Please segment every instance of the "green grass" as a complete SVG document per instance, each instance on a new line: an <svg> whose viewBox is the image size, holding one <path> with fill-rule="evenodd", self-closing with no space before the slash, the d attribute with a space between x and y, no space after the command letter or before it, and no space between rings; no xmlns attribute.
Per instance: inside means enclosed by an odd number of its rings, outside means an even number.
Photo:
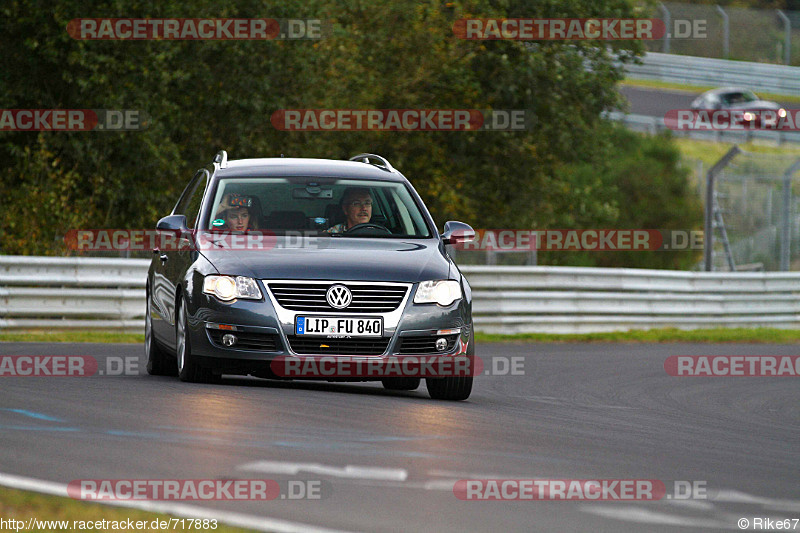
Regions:
<svg viewBox="0 0 800 533"><path fill-rule="evenodd" d="M720 343L740 342L765 343L792 343L800 341L800 330L761 328L726 328L687 330L681 330L673 328L638 330L622 332L590 333L582 334L547 334L531 333L507 335L476 333L476 342L697 342ZM144 343L144 334L132 334L109 332L83 332L67 331L57 332L35 331L16 333L0 333L0 342L68 342L72 343L89 342L114 343Z"/></svg>
<svg viewBox="0 0 800 533"><path fill-rule="evenodd" d="M638 330L634 331L576 334L551 334L529 333L506 335L475 333L476 343L487 342L593 342L661 343L668 342L672 343L681 342L704 343L774 343L791 344L800 341L800 330L791 330L767 328L723 328L688 330L682 330L671 328L663 329Z"/></svg>
<svg viewBox="0 0 800 533"><path fill-rule="evenodd" d="M53 331L31 330L10 333L8 332L0 332L0 342L60 342L79 343L83 342L98 343L144 343L144 334L137 334L116 332L100 331Z"/></svg>
<svg viewBox="0 0 800 533"><path fill-rule="evenodd" d="M670 82L665 82L654 80L640 80L627 78L618 84L621 86L627 86L647 88L664 89L685 91L689 93L700 93L720 87L718 86L699 86ZM780 94L755 91L758 96L763 99L791 103L800 103L800 96L792 95L784 95Z"/></svg>
<svg viewBox="0 0 800 533"><path fill-rule="evenodd" d="M102 520L124 522L130 519L134 522L144 521L148 523L147 528L139 531L171 531L183 533L189 530L187 521L183 529L179 521L176 528L160 529L152 529L148 526L155 520L169 520L170 515L160 514L76 500L66 497L59 497L0 487L0 517L6 520L12 519L26 522L30 519L68 521L70 526L67 530L76 531L81 529L73 527L75 521L93 522ZM228 533L245 532L251 530L227 526L218 522L216 529L198 530L217 533ZM34 529L28 531L66 531L63 529ZM120 529L116 531L137 531L134 526L134 530Z"/></svg>
<svg viewBox="0 0 800 533"><path fill-rule="evenodd" d="M718 161L734 144L725 141L724 143L686 138L674 134L673 139L684 158L694 160L703 160L705 171ZM779 146L751 143L739 143L739 147L746 152L769 155L790 156L800 157L800 146L789 144ZM737 158L742 158L741 154Z"/></svg>

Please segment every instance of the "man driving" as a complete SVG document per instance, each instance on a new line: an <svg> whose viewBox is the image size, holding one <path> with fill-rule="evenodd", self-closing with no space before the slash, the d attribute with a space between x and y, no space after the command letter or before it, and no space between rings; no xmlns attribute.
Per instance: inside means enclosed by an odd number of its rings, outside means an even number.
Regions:
<svg viewBox="0 0 800 533"><path fill-rule="evenodd" d="M345 189L341 203L342 209L345 216L345 222L335 225L325 230L328 233L342 233L349 230L354 226L370 222L372 215L372 206L373 200L368 188L354 187Z"/></svg>

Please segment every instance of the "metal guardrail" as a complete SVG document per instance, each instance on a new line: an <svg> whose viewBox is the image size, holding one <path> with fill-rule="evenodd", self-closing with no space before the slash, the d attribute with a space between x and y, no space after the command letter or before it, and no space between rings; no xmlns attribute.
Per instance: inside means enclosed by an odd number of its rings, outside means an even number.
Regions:
<svg viewBox="0 0 800 533"><path fill-rule="evenodd" d="M461 268L469 280L473 291L474 320L478 331L497 333L542 332L549 333L574 333L669 327L692 329L707 327L767 327L800 328L800 273L716 273L572 267L532 267L466 266ZM144 286L149 261L133 259L49 258L18 256L0 256L0 330L23 330L32 328L114 330L142 333L145 301Z"/></svg>
<svg viewBox="0 0 800 533"><path fill-rule="evenodd" d="M627 76L634 79L653 80L691 85L716 87L733 85L745 87L757 92L800 96L800 67L740 61L649 52L644 56L642 65L626 64L625 69Z"/></svg>
<svg viewBox="0 0 800 533"><path fill-rule="evenodd" d="M498 333L578 333L671 327L683 329L695 329L707 327L765 327L800 328L800 273L717 273L573 267L519 267L471 266L462 268L469 280L473 290L473 314L477 330Z"/></svg>
<svg viewBox="0 0 800 533"><path fill-rule="evenodd" d="M0 330L21 330L34 328L119 330L138 333L143 331L145 298L144 289L149 261L140 259L10 256L0 256Z"/></svg>
<svg viewBox="0 0 800 533"><path fill-rule="evenodd" d="M693 130L673 131L673 135L709 141L732 143L744 143L752 141L758 141L771 142L778 145L785 143L800 143L800 131L751 130L743 131L720 130L716 131L703 131ZM622 113L623 112L607 112L602 115L609 119L622 122L628 129L654 134L667 129L663 117Z"/></svg>

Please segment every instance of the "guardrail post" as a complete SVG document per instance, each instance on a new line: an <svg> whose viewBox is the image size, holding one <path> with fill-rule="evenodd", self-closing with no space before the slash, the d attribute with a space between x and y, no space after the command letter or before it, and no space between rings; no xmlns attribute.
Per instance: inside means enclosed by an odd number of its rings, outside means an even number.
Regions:
<svg viewBox="0 0 800 533"><path fill-rule="evenodd" d="M707 174L706 193L705 219L704 230L704 263L705 271L709 272L713 270L713 241L714 235L713 231L714 227L713 223L714 219L714 188L716 175L742 150L735 144L722 158L714 164Z"/></svg>
<svg viewBox="0 0 800 533"><path fill-rule="evenodd" d="M787 15L780 9L775 11L782 20L784 25L785 38L784 41L784 65L791 65L791 22Z"/></svg>
<svg viewBox="0 0 800 533"><path fill-rule="evenodd" d="M729 24L729 17L722 7L716 4L716 9L721 16L723 21L723 58L728 60L729 56L730 31Z"/></svg>
<svg viewBox="0 0 800 533"><path fill-rule="evenodd" d="M663 20L665 27L665 32L664 36L662 40L662 53L666 54L670 53L670 37L671 15L669 11L663 3L659 1L659 7L662 12Z"/></svg>
<svg viewBox="0 0 800 533"><path fill-rule="evenodd" d="M783 176L782 199L782 222L780 246L780 271L789 271L791 248L791 182L793 174L800 168L800 159L797 159L786 171Z"/></svg>

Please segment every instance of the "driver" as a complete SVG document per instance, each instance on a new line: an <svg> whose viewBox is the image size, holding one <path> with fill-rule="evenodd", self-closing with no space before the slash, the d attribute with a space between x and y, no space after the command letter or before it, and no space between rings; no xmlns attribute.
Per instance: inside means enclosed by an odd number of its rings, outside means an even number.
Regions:
<svg viewBox="0 0 800 533"><path fill-rule="evenodd" d="M335 225L325 230L328 233L343 233L356 225L370 222L372 215L372 206L373 200L368 188L356 187L352 187L345 190L341 201L342 209L346 219L345 222Z"/></svg>

